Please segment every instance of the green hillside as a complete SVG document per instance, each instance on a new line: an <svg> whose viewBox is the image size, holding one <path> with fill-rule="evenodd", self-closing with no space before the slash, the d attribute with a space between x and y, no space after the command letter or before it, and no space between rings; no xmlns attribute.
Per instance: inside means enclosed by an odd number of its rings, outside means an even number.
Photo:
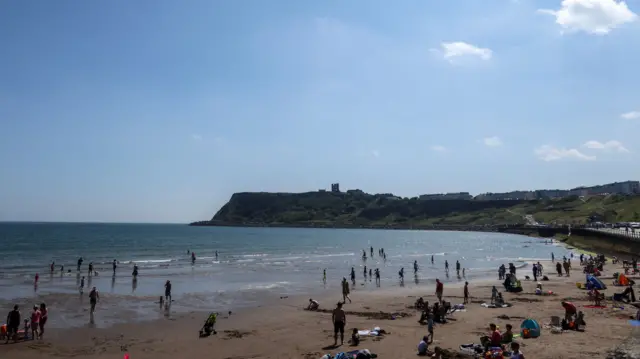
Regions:
<svg viewBox="0 0 640 359"><path fill-rule="evenodd" d="M347 193L317 192L297 193L237 193L208 221L193 223L201 225L272 225L295 226L378 226L415 227L439 225L488 225L521 224L527 223L525 216L530 215L538 222L579 223L586 223L590 217L610 222L623 221L640 221L640 196L595 196L586 198L570 197L559 199L537 200L495 200L491 201L461 200L420 200L416 198L401 198L382 194L374 195L355 190Z"/></svg>

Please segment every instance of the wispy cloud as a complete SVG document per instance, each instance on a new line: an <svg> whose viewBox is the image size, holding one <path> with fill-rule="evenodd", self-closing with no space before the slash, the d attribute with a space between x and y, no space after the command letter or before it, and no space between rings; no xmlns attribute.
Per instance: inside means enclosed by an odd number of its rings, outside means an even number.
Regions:
<svg viewBox="0 0 640 359"><path fill-rule="evenodd" d="M431 51L440 54L447 60L451 62L456 58L463 57L474 57L479 58L483 60L489 60L493 57L493 53L492 49L479 47L465 42L445 42L441 44L441 49L431 49Z"/></svg>
<svg viewBox="0 0 640 359"><path fill-rule="evenodd" d="M447 150L448 149L443 146L439 145L435 145L431 146L431 148L433 151L440 152L446 152Z"/></svg>
<svg viewBox="0 0 640 359"><path fill-rule="evenodd" d="M380 151L378 150L372 150L371 153L372 156L375 157L380 157Z"/></svg>
<svg viewBox="0 0 640 359"><path fill-rule="evenodd" d="M489 147L498 147L502 145L503 144L500 138L496 136L491 136L493 137L487 137L483 139L484 146L485 145Z"/></svg>
<svg viewBox="0 0 640 359"><path fill-rule="evenodd" d="M640 117L640 111L629 111L631 112L627 112L620 115L621 118L630 120L635 119L639 119Z"/></svg>
<svg viewBox="0 0 640 359"><path fill-rule="evenodd" d="M202 136L198 134L193 134L192 133L191 138L196 141L200 141L202 140Z"/></svg>
<svg viewBox="0 0 640 359"><path fill-rule="evenodd" d="M551 145L544 145L539 147L534 150L534 154L541 160L550 162L551 161L568 160L591 161L596 160L596 157L585 154L576 149L559 148Z"/></svg>
<svg viewBox="0 0 640 359"><path fill-rule="evenodd" d="M555 17L556 23L568 32L585 32L590 34L605 35L621 25L635 21L638 16L632 11L628 7L625 2L616 0L563 0L559 9L555 10L549 9L538 9L539 13L551 15Z"/></svg>
<svg viewBox="0 0 640 359"><path fill-rule="evenodd" d="M585 142L582 146L586 148L593 149L620 152L625 153L630 151L623 146L621 142L614 140L609 141L605 142L601 142L593 140Z"/></svg>

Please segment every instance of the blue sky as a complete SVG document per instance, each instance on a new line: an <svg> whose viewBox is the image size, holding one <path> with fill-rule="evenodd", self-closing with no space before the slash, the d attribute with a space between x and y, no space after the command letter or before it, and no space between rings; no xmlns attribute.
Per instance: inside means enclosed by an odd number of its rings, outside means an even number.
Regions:
<svg viewBox="0 0 640 359"><path fill-rule="evenodd" d="M5 1L0 4L0 152L0 220L180 222L210 218L234 191L309 191L340 182L342 188L360 188L368 192L391 192L404 196L451 191L492 192L522 189L565 188L639 178L640 101L638 95L640 52L640 0L631 0L624 4L611 0L466 0L389 2L380 0L284 1L141 0L137 1Z"/></svg>

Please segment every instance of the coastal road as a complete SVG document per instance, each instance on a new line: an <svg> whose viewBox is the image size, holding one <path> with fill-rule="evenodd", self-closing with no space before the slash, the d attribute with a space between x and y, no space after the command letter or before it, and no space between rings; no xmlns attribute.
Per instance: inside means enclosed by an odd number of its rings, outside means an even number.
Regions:
<svg viewBox="0 0 640 359"><path fill-rule="evenodd" d="M640 240L640 229L636 229L634 230L630 228L629 228L628 232L625 228L585 228L588 230L596 232L600 232L614 234L626 237L630 239L639 240Z"/></svg>

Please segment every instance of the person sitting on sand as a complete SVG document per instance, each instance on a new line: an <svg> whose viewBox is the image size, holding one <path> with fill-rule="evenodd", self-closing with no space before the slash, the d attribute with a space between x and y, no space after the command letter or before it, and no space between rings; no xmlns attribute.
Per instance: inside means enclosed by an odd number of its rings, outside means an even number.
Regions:
<svg viewBox="0 0 640 359"><path fill-rule="evenodd" d="M310 298L309 300L309 304L307 308L307 310L314 311L318 310L319 306L319 302L315 300Z"/></svg>
<svg viewBox="0 0 640 359"><path fill-rule="evenodd" d="M491 299L491 304L494 304L496 299L498 295L498 291L496 287L497 286L493 286L492 288Z"/></svg>
<svg viewBox="0 0 640 359"><path fill-rule="evenodd" d="M487 350L491 347L500 347L502 340L502 336L500 332L497 328L496 324L490 323L489 327L490 331L489 335L480 338L482 346Z"/></svg>
<svg viewBox="0 0 640 359"><path fill-rule="evenodd" d="M515 342L513 342L512 341L511 346L512 353L510 358L513 359L525 359L524 355L523 354L520 350L520 346L519 343Z"/></svg>
<svg viewBox="0 0 640 359"><path fill-rule="evenodd" d="M592 291L592 298L594 301L594 305L597 306L601 306L601 302L603 298L604 300L604 295L599 292L595 287Z"/></svg>
<svg viewBox="0 0 640 359"><path fill-rule="evenodd" d="M424 307L425 302L423 298L421 297L419 297L416 302L415 304L415 308L418 309L423 309Z"/></svg>
<svg viewBox="0 0 640 359"><path fill-rule="evenodd" d="M437 359L442 359L443 357L443 350L441 347L437 346L434 349L434 353L432 357L432 358Z"/></svg>
<svg viewBox="0 0 640 359"><path fill-rule="evenodd" d="M575 315L577 311L575 306L573 303L566 301L562 301L561 304L565 310L565 320L570 323L573 319L574 314Z"/></svg>
<svg viewBox="0 0 640 359"><path fill-rule="evenodd" d="M351 341L350 341L352 346L358 346L360 342L360 337L357 328L353 328L352 332Z"/></svg>
<svg viewBox="0 0 640 359"><path fill-rule="evenodd" d="M429 340L428 336L424 336L418 345L418 350L417 355L421 356L425 356L428 355L428 346Z"/></svg>
<svg viewBox="0 0 640 359"><path fill-rule="evenodd" d="M504 344L512 343L513 339L512 324L506 324L506 330L503 334L502 332L502 338L501 342Z"/></svg>

